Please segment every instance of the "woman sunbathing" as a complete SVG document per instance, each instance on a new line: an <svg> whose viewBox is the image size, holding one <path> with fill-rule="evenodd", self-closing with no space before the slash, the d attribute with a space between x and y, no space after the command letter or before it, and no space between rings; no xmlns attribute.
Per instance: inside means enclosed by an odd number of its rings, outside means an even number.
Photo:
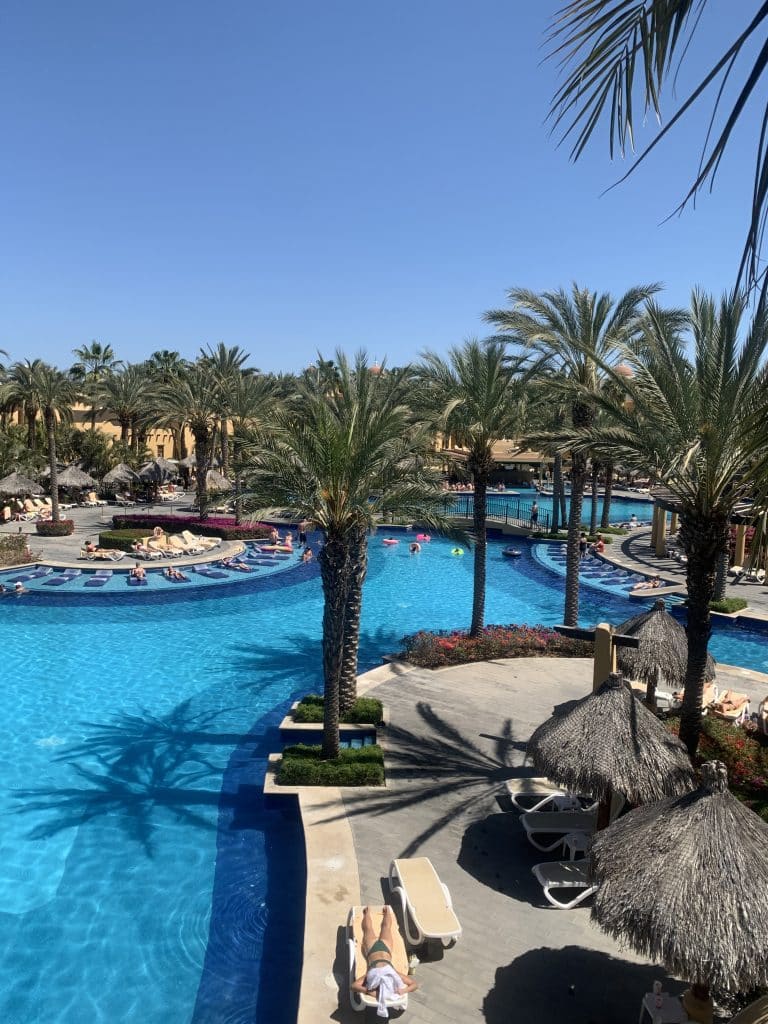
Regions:
<svg viewBox="0 0 768 1024"><path fill-rule="evenodd" d="M252 571L252 567L241 561L234 558L229 558L221 561L220 565L229 569L249 573Z"/></svg>
<svg viewBox="0 0 768 1024"><path fill-rule="evenodd" d="M632 589L634 591L638 590L653 589L659 588L661 585L661 581L659 576L654 576L646 581L637 583Z"/></svg>
<svg viewBox="0 0 768 1024"><path fill-rule="evenodd" d="M367 972L352 983L351 988L355 991L377 998L379 1005L378 1016L386 1016L386 1000L392 998L396 995L417 990L418 984L412 978L396 970L392 963L392 950L394 942L393 927L393 912L391 907L384 906L381 927L378 937L375 932L370 908L364 907L362 921L362 951L366 958Z"/></svg>

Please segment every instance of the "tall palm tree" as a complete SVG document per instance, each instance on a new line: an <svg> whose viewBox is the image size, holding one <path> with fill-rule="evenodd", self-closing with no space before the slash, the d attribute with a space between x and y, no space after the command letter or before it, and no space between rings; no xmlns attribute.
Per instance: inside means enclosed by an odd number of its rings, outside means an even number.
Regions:
<svg viewBox="0 0 768 1024"><path fill-rule="evenodd" d="M221 456L221 468L224 476L228 476L229 468L228 420L231 416L231 398L233 390L242 375L257 372L252 369L244 369L244 365L251 356L238 346L229 347L220 342L215 348L210 346L200 351L200 361L210 369L216 380L220 408L218 429L220 438Z"/></svg>
<svg viewBox="0 0 768 1024"><path fill-rule="evenodd" d="M36 429L40 406L34 383L35 372L44 364L39 358L31 361L27 359L13 364L8 373L8 388L6 401L9 406L18 410L26 426L27 432L27 443L30 451L34 452L37 446Z"/></svg>
<svg viewBox="0 0 768 1024"><path fill-rule="evenodd" d="M240 524L242 512L241 478L244 467L243 452L243 443L246 436L252 440L257 433L263 433L270 417L274 415L277 405L277 388L273 378L261 376L240 374L232 382L229 397L229 411L233 425L233 450L235 523Z"/></svg>
<svg viewBox="0 0 768 1024"><path fill-rule="evenodd" d="M89 345L82 346L72 351L79 361L73 365L70 371L71 375L81 388L83 395L91 401L90 420L90 428L94 431L96 426L98 391L100 381L108 374L114 372L122 366L121 362L117 359L111 345L93 340Z"/></svg>
<svg viewBox="0 0 768 1024"><path fill-rule="evenodd" d="M460 347L452 347L445 359L433 352L426 352L416 371L419 387L419 400L434 419L439 430L450 435L458 446L468 450L467 467L472 479L474 493L473 502L474 572L471 636L478 636L484 628L487 549L487 485L494 464L492 448L495 442L518 435L521 422L521 388L517 364L509 363L504 342L492 342L484 344L472 339Z"/></svg>
<svg viewBox="0 0 768 1024"><path fill-rule="evenodd" d="M162 392L173 387L189 364L177 351L167 350L157 350L151 354L145 365L146 371L151 380L154 393ZM180 459L186 458L187 452L185 442L185 426L184 421L174 421L168 420L167 425L173 440L173 458Z"/></svg>
<svg viewBox="0 0 768 1024"><path fill-rule="evenodd" d="M540 295L525 289L513 288L507 293L511 309L490 310L484 318L496 327L500 337L516 347L535 352L554 373L549 377L554 401L562 401L566 388L575 381L582 388L568 405L572 428L587 429L595 422L596 406L590 395L599 389L602 362L606 362L636 335L643 305L660 287L656 284L632 287L615 302L608 293L598 294L573 284L570 296L562 289ZM576 626L579 612L579 538L582 527L583 498L589 463L588 454L582 448L571 451L571 493L568 526L564 623Z"/></svg>
<svg viewBox="0 0 768 1024"><path fill-rule="evenodd" d="M766 388L768 377L763 360L768 350L768 317L762 305L740 343L739 336L745 312L745 299L736 293L724 297L719 304L699 292L693 292L689 322L694 355L689 360L681 331L685 320L675 311L667 312L650 303L641 344L625 359L634 367L634 377L615 380L632 402L622 402L606 390L595 398L606 415L606 423L573 431L567 442L605 454L629 468L649 473L671 492L681 517L680 537L687 557L687 619L688 655L680 734L692 755L696 752L701 725L701 706L710 624L710 602L713 596L717 563L728 547L731 517L736 506L768 491L768 454Z"/></svg>
<svg viewBox="0 0 768 1024"><path fill-rule="evenodd" d="M46 434L50 481L52 512L52 521L59 521L60 517L58 497L57 462L56 449L56 427L58 421L71 422L73 405L77 402L80 396L76 383L70 377L56 368L37 360L32 377L32 383L38 406L41 410Z"/></svg>
<svg viewBox="0 0 768 1024"><path fill-rule="evenodd" d="M610 154L634 148L634 121L638 110L644 122L650 109L662 121L661 100L664 84L673 74L673 68L696 50L694 31L702 17L707 0L611 0L610 5L592 0L570 0L554 16L549 38L553 55L567 71L554 97L550 116L564 136L573 138L572 159L577 160L595 131L608 121ZM726 40L724 51L685 98L633 165L632 170L674 127L710 86L712 112L702 123L708 123L693 180L678 209L693 201L704 186L713 184L720 163L739 121L751 108L750 101L756 99L763 105L759 116L749 115L756 139L754 182L747 233L739 268L739 280L750 286L761 281L763 294L768 286L766 263L761 257L764 223L768 206L768 153L764 132L768 109L765 99L765 75L768 64L768 4L759 2L750 13L733 4L727 17L742 24L734 29L733 41ZM642 102L636 102L636 92L642 93Z"/></svg>
<svg viewBox="0 0 768 1024"><path fill-rule="evenodd" d="M126 444L132 442L138 445L138 425L142 417L148 413L151 402L151 388L148 376L141 365L129 365L119 372L109 374L101 379L98 386L97 400L102 410L117 420L121 428L120 441Z"/></svg>
<svg viewBox="0 0 768 1024"><path fill-rule="evenodd" d="M411 409L412 382L407 370L373 375L362 352L350 363L342 353L337 353L338 385L332 392L307 377L297 381L293 405L279 409L267 434L247 452L252 493L248 499L255 512L276 508L295 518L308 520L324 532L325 542L318 557L324 595L323 632L324 716L323 757L337 757L339 748L339 709L350 707L356 694L357 656L363 588L366 573L368 534L386 514L398 514L423 522L436 531L449 528L431 432L424 423L415 422Z"/></svg>
<svg viewBox="0 0 768 1024"><path fill-rule="evenodd" d="M188 423L195 442L197 503L200 520L207 518L208 497L207 476L213 461L212 443L221 409L218 379L207 362L200 360L184 370L173 387L155 393L154 399L158 412L159 421L166 424L182 422Z"/></svg>

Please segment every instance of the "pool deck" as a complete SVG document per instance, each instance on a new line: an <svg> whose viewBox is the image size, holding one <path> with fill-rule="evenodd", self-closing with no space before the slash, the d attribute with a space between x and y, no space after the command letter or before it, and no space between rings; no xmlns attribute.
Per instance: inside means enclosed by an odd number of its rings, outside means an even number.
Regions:
<svg viewBox="0 0 768 1024"><path fill-rule="evenodd" d="M525 841L520 824L505 798L505 781L534 773L524 763L526 742L534 728L551 714L554 706L585 695L591 688L592 661L585 659L518 659L474 664L433 671L393 664L360 677L360 692L373 690L389 709L390 723L383 733L388 782L385 790L328 790L300 796L306 829L308 875L306 924L300 1024L363 1021L337 993L346 991L344 921L350 904L386 901L388 865L392 857L429 856L449 889L465 933L454 948L425 956L415 972L422 988L409 998L408 1019L421 1024L478 1022L505 1024L512 1019L540 1024L619 1024L636 1019L641 999L655 978L663 978L668 991L679 993L684 986L625 950L590 924L588 905L565 913L547 905L530 871L534 864L557 858L537 851ZM768 676L718 667L719 685L750 690L754 696L768 694Z"/></svg>

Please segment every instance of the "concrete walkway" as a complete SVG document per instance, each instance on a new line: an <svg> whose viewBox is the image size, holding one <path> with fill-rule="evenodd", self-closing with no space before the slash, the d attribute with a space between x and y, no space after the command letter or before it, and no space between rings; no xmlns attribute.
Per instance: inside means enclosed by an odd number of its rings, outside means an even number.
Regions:
<svg viewBox="0 0 768 1024"><path fill-rule="evenodd" d="M430 1024L435 1022L505 1024L512 1020L540 1024L624 1024L637 1018L641 998L664 970L644 964L591 925L587 907L565 912L547 905L530 871L534 864L557 857L540 853L528 844L505 796L505 780L532 773L524 766L525 744L533 729L551 714L554 706L590 692L592 661L577 659L523 659L462 666L438 671L416 670L376 687L374 693L390 708L391 722L385 733L388 790L379 794L345 792L344 799L356 847L363 902L380 903L388 895L387 874L391 857L429 855L450 891L465 934L452 950L432 952L416 970L422 987L410 1000L408 1020ZM347 1009L333 1014L335 1021L361 1020ZM665 988L678 993L682 985L665 979Z"/></svg>

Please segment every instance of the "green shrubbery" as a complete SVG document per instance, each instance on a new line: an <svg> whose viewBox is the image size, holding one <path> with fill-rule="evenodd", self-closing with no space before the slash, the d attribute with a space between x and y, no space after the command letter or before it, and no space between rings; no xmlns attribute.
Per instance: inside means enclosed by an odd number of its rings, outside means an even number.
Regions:
<svg viewBox="0 0 768 1024"><path fill-rule="evenodd" d="M36 531L39 536L56 537L73 535L74 529L74 521L70 519L64 519L56 521L40 521L36 523Z"/></svg>
<svg viewBox="0 0 768 1024"><path fill-rule="evenodd" d="M475 638L462 631L432 633L425 630L403 638L403 648L399 657L421 667L433 668L494 659L538 656L557 657L593 657L593 644L564 637L550 628L541 625L529 626L511 624L505 626L493 625L485 627L481 635Z"/></svg>
<svg viewBox="0 0 768 1024"><path fill-rule="evenodd" d="M131 552L132 546L136 541L148 536L147 529L122 529L104 531L99 534L99 544L100 548L115 549Z"/></svg>
<svg viewBox="0 0 768 1024"><path fill-rule="evenodd" d="M0 565L15 565L31 561L32 555L27 546L27 537L23 534L10 534L0 536Z"/></svg>
<svg viewBox="0 0 768 1024"><path fill-rule="evenodd" d="M374 698L364 697L358 697L350 710L341 715L340 721L344 723L357 724L380 724L382 720L383 710L381 701ZM324 697L314 694L309 694L303 698L294 712L294 722L303 724L312 723L322 723L323 717Z"/></svg>
<svg viewBox="0 0 768 1024"><path fill-rule="evenodd" d="M742 610L748 606L748 601L743 598L727 598L710 601L710 609L715 612L726 614L732 614Z"/></svg>
<svg viewBox="0 0 768 1024"><path fill-rule="evenodd" d="M384 767L383 752L378 745L365 746L358 749L342 749L338 758L331 760L321 760L321 746L299 744L286 747L277 771L276 781L278 785L291 786L382 786L384 782Z"/></svg>

